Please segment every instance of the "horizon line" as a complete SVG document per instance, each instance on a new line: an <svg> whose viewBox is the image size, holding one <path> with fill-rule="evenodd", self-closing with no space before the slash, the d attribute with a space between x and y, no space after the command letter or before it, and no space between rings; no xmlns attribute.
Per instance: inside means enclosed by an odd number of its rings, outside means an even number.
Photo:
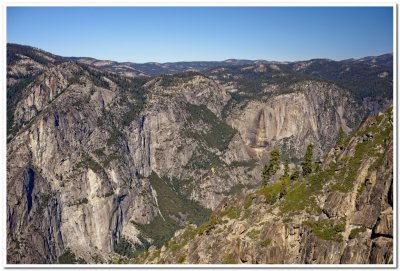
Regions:
<svg viewBox="0 0 400 271"><path fill-rule="evenodd" d="M141 62L135 62L127 60L128 61L120 61L103 58L100 59L95 57L87 56L67 56L59 54L54 53L38 47L31 45L9 42L7 42L6 45L17 45L22 46L29 47L49 53L53 55L65 58L78 58L82 59L84 58L89 59L93 59L99 61L106 61L115 62L120 64L122 63L145 64L162 64L179 63L202 62L216 62L239 61L250 61L254 62L261 61L281 63L291 63L308 61L319 60L328 60L338 62L349 60L360 60L364 58L371 57L377 57L387 55L393 55L393 51L380 54L376 55L367 55L362 57L356 58L355 57L342 59L341 60L323 57L319 57L307 59L297 60L270 60L259 58L261 59L239 58L229 58L221 60L182 60L162 62L155 61Z"/></svg>

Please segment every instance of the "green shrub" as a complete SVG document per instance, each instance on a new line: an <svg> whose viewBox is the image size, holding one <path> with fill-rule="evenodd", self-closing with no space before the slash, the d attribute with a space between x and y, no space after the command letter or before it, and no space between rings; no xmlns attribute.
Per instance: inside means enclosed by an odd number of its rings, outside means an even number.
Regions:
<svg viewBox="0 0 400 271"><path fill-rule="evenodd" d="M47 206L49 202L52 198L52 195L50 194L40 194L40 202L37 209L37 213L40 215L42 215L44 210Z"/></svg>
<svg viewBox="0 0 400 271"><path fill-rule="evenodd" d="M292 222L292 218L288 217L286 217L281 221L284 223L288 223Z"/></svg>
<svg viewBox="0 0 400 271"><path fill-rule="evenodd" d="M261 240L260 245L262 247L267 247L271 244L272 240L270 239L266 239L262 241Z"/></svg>
<svg viewBox="0 0 400 271"><path fill-rule="evenodd" d="M110 137L108 138L106 142L107 146L111 146L119 144L120 140L124 138L124 134L117 128L115 127L111 127L110 133Z"/></svg>
<svg viewBox="0 0 400 271"><path fill-rule="evenodd" d="M195 125L201 122L208 123L211 127L210 131L205 133L192 130L186 130L186 135L200 141L205 142L209 147L216 148L222 151L226 149L233 137L237 131L220 119L211 111L204 105L196 105L188 103L186 106L186 109L189 114L188 122Z"/></svg>
<svg viewBox="0 0 400 271"><path fill-rule="evenodd" d="M228 264L236 264L235 260L233 259L233 255L234 254L230 253L226 256L225 263Z"/></svg>
<svg viewBox="0 0 400 271"><path fill-rule="evenodd" d="M73 206L77 205L88 204L88 200L85 196L85 198L78 199L78 200L68 206Z"/></svg>
<svg viewBox="0 0 400 271"><path fill-rule="evenodd" d="M20 80L16 84L7 87L7 136L11 134L15 134L18 131L19 127L14 127L14 113L17 105L23 96L23 94L28 85L35 81L37 79L38 75L34 75L36 76L31 76L27 78L24 78Z"/></svg>
<svg viewBox="0 0 400 271"><path fill-rule="evenodd" d="M339 221L324 219L326 220L314 221L305 221L304 220L303 225L311 228L314 234L322 239L327 240L329 240L337 242L341 242L343 241L343 237L341 233L344 232L345 228L345 223L343 220Z"/></svg>
<svg viewBox="0 0 400 271"><path fill-rule="evenodd" d="M135 247L129 241L123 237L121 237L115 248L115 253L116 253L129 258L133 257L135 251Z"/></svg>
<svg viewBox="0 0 400 271"><path fill-rule="evenodd" d="M197 228L197 231L198 235L201 235L206 232L212 229L217 225L225 222L220 220L222 219L213 214L206 223L204 223Z"/></svg>
<svg viewBox="0 0 400 271"><path fill-rule="evenodd" d="M103 264L102 258L97 254L93 255L91 255L92 259L93 260L95 264Z"/></svg>
<svg viewBox="0 0 400 271"><path fill-rule="evenodd" d="M286 195L290 182L288 178L284 177L281 178L276 182L270 185L263 187L254 193L263 195L266 200L267 205L268 204L273 204L280 198L285 195Z"/></svg>
<svg viewBox="0 0 400 271"><path fill-rule="evenodd" d="M154 260L160 256L161 252L160 250L156 250L151 256L149 259L150 262Z"/></svg>
<svg viewBox="0 0 400 271"><path fill-rule="evenodd" d="M363 227L356 228L352 229L349 235L349 239L353 239L357 237L358 234L366 231L367 230L366 227L363 226Z"/></svg>
<svg viewBox="0 0 400 271"><path fill-rule="evenodd" d="M297 167L296 167L292 174L291 173L290 180L292 181L296 181L298 180L300 176L300 172Z"/></svg>
<svg viewBox="0 0 400 271"><path fill-rule="evenodd" d="M221 212L221 217L226 216L231 219L236 219L240 217L240 209L239 209L235 207L228 207L228 208Z"/></svg>
<svg viewBox="0 0 400 271"><path fill-rule="evenodd" d="M254 186L250 185L249 185L238 183L231 187L229 191L225 192L222 193L227 196L238 195L242 194L245 189L247 188L251 188Z"/></svg>
<svg viewBox="0 0 400 271"><path fill-rule="evenodd" d="M169 241L168 244L168 249L169 247L170 251L175 252L179 251L183 246L184 245L175 241Z"/></svg>
<svg viewBox="0 0 400 271"><path fill-rule="evenodd" d="M76 259L76 255L69 249L71 248L66 248L64 252L58 258L58 263L61 264L86 264L86 262L84 259L80 258Z"/></svg>
<svg viewBox="0 0 400 271"><path fill-rule="evenodd" d="M92 152L98 157L101 158L106 156L104 152L105 150L105 148L103 147L98 149L97 149Z"/></svg>
<svg viewBox="0 0 400 271"><path fill-rule="evenodd" d="M251 229L251 231L247 233L247 236L252 239L253 239L253 240L258 238L260 233L260 230L253 229L252 231Z"/></svg>
<svg viewBox="0 0 400 271"><path fill-rule="evenodd" d="M104 167L108 167L111 162L112 161L117 159L121 157L115 152L108 155L105 154L105 148L103 147L104 148L97 149L92 152L100 159L103 166Z"/></svg>
<svg viewBox="0 0 400 271"><path fill-rule="evenodd" d="M96 162L89 154L85 153L84 153L81 158L81 161L74 166L78 168L90 169L94 172L99 173L97 174L102 174L104 171L101 165Z"/></svg>
<svg viewBox="0 0 400 271"><path fill-rule="evenodd" d="M226 166L225 162L220 159L216 154L208 150L202 146L198 146L193 153L193 154L186 165L183 167L186 169L196 170L199 169L209 169L212 167L217 168Z"/></svg>
<svg viewBox="0 0 400 271"><path fill-rule="evenodd" d="M112 191L107 192L104 196L105 197L109 197L113 195L114 195L114 191L110 190Z"/></svg>
<svg viewBox="0 0 400 271"><path fill-rule="evenodd" d="M181 236L181 240L185 243L193 239L197 234L198 232L196 227L196 229L189 225Z"/></svg>
<svg viewBox="0 0 400 271"><path fill-rule="evenodd" d="M252 194L248 195L247 195L245 199L245 201L244 208L247 209L251 206L253 201L254 195Z"/></svg>
<svg viewBox="0 0 400 271"><path fill-rule="evenodd" d="M341 126L338 131L336 142L336 144L341 144L343 141L345 137L344 132Z"/></svg>
<svg viewBox="0 0 400 271"><path fill-rule="evenodd" d="M178 262L179 263L183 263L186 259L186 255L181 255L178 259L177 263Z"/></svg>
<svg viewBox="0 0 400 271"><path fill-rule="evenodd" d="M281 203L280 205L280 209L281 213L288 215L297 213L301 210L303 210L310 204L316 203L313 197L308 193L305 183L298 183L300 184L296 184L293 188L289 190L284 199Z"/></svg>
<svg viewBox="0 0 400 271"><path fill-rule="evenodd" d="M109 155L101 161L103 166L106 167L108 167L113 160L116 160L121 157L118 154L114 153L113 153Z"/></svg>

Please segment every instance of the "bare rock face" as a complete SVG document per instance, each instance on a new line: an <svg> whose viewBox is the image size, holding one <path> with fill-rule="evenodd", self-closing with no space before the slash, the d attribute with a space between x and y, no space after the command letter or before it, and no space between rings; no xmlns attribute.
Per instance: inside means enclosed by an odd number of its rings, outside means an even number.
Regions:
<svg viewBox="0 0 400 271"><path fill-rule="evenodd" d="M329 169L314 173L300 181L292 182L285 195L274 199L274 190L280 186L278 182L250 193L223 201L215 211L207 223L199 227L188 226L173 238L160 250L153 250L136 258L134 262L157 263L191 263L204 264L208 263L299 264L393 264L393 224L391 200L393 177L393 146L391 118L391 109L383 116L367 119L355 133L354 137L339 145L343 152L352 154L336 161L325 159L330 163L325 165ZM365 133L371 133L374 137L373 141L358 143L355 147L352 143L355 137L362 138ZM346 160L348 167L335 172L337 164ZM355 150L347 152L352 145Z"/></svg>
<svg viewBox="0 0 400 271"><path fill-rule="evenodd" d="M232 126L238 130L244 142L248 146L256 153L261 156L274 147L280 147L285 152L298 159L304 155L307 143L315 142L315 157L319 157L325 149L324 146L330 145L335 142L340 126L344 131L349 132L359 120L359 114L350 108L356 108L354 100L344 93L342 89L334 85L325 83L309 81L301 82L289 86L292 93L274 96L274 97L259 101L250 101L243 110L234 111L228 121Z"/></svg>
<svg viewBox="0 0 400 271"><path fill-rule="evenodd" d="M38 84L34 84L25 98L17 105L17 109L14 114L14 118L18 120L17 125L21 125L23 123L27 123L46 107L50 103L68 86L68 78L72 77L74 72L78 71L78 67L73 63L65 63L56 68L54 67L49 68L41 75L37 79Z"/></svg>
<svg viewBox="0 0 400 271"><path fill-rule="evenodd" d="M342 204L345 203L349 203L350 199L349 200L349 195L337 191L333 191L328 194L324 204L323 211L328 217L341 217L345 215L348 210L346 208L346 204Z"/></svg>
<svg viewBox="0 0 400 271"><path fill-rule="evenodd" d="M106 148L110 132L99 127L97 122L101 112L113 102L117 95L111 84L109 90L95 85L86 77L82 76L79 84L68 83L74 73L82 72L82 68L72 63L51 68L50 72L45 71L40 80L31 84L25 98L18 103L14 118L16 126L24 125L8 144L8 211L9 234L8 245L10 261L24 263L55 263L66 247L70 248L87 261L91 260L90 252L95 250L105 257L113 250L125 224L131 220L147 224L159 212L149 183L138 179L136 170L130 166L131 160L127 151L119 153L120 161L112 152L114 147Z"/></svg>

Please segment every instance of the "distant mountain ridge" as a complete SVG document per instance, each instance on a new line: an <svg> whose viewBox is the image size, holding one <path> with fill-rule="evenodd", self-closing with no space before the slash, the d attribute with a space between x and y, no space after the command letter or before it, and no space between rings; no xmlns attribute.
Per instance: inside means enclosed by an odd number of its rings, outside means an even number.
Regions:
<svg viewBox="0 0 400 271"><path fill-rule="evenodd" d="M127 62L121 62L110 60L102 60L91 57L66 57L53 55L35 47L9 43L6 46L12 50L16 48L22 48L41 51L43 54L50 55L55 59L60 60L62 59L75 61L86 64L95 66L101 69L118 73L129 77L144 76L151 76L168 75L190 71L202 71L218 67L247 65L272 64L290 67L295 67L307 62L314 63L327 64L330 62L338 63L342 65L346 65L363 62L364 64L372 66L377 65L392 68L393 62L393 53L388 53L376 56L368 56L357 59L348 59L337 61L324 58L320 58L298 61L272 61L260 59L256 60L240 59L229 59L221 61L188 61L166 62L149 62L143 63ZM8 59L11 56L7 55Z"/></svg>
<svg viewBox="0 0 400 271"><path fill-rule="evenodd" d="M150 62L144 63L124 62L120 62L109 60L99 60L95 58L87 57L65 57L68 59L91 65L110 71L121 73L127 73L124 75L133 76L137 76L141 75L148 76L168 75L189 71L205 71L205 70L219 67L248 65L271 64L289 66L295 66L298 64L306 62L315 62L324 63L335 62L345 64L349 64L363 62L368 65L378 65L391 67L393 55L392 52L377 56L369 56L358 59L350 59L338 61L327 59L314 59L299 61L271 61L265 60L229 59L221 61L189 61L167 62Z"/></svg>

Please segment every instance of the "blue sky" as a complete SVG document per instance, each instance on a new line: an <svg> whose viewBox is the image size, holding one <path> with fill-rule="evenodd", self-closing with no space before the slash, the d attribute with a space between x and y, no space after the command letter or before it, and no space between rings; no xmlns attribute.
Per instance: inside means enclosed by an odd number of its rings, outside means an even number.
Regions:
<svg viewBox="0 0 400 271"><path fill-rule="evenodd" d="M47 7L7 7L7 42L34 46L62 56L84 56L121 61L144 62L156 61L160 62L202 60L223 60L231 58L244 59L260 59L284 61L304 60L314 58L327 58L339 60L349 58L355 58L392 52L393 48L393 7L213 7Z"/></svg>

